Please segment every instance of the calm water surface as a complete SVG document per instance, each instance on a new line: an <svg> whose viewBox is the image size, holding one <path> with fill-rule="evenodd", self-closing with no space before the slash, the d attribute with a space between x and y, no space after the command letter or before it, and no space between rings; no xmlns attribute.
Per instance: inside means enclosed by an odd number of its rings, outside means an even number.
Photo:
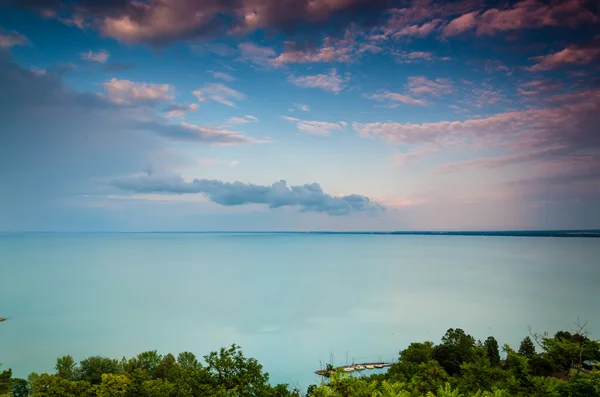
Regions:
<svg viewBox="0 0 600 397"><path fill-rule="evenodd" d="M528 325L539 331L572 328L575 318L587 319L595 337L600 337L600 318L597 304L600 300L600 243L599 239L432 236L262 234L123 234L101 235L32 235L0 235L0 315L9 319L0 325L0 362L13 369L15 376L24 377L30 372L52 371L56 357L69 353L77 360L98 354L117 358L155 349L164 354L191 351L199 356L233 343L241 345L246 355L257 357L274 381L306 386L319 380L312 373L334 353L335 365L344 365L347 351L349 360L395 360L399 351L412 341L432 340L437 342L449 327L460 327L482 340L491 334L515 347L528 332Z"/></svg>

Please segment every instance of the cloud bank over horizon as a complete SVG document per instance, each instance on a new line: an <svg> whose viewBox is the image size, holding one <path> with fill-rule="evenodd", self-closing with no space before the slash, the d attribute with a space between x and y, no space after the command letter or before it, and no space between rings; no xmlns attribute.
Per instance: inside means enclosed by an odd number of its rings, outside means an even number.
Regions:
<svg viewBox="0 0 600 397"><path fill-rule="evenodd" d="M185 181L180 175L166 174L156 174L151 171L143 175L134 177L124 177L112 180L110 184L122 190L139 193L195 194L202 193L211 201L224 206L237 206L249 204L264 204L273 209L288 206L298 206L302 212L321 212L334 216L340 216L362 212L372 215L376 215L385 210L384 206L373 202L364 196L355 194L340 196L332 196L324 192L318 183L314 183L288 187L284 179L269 186L264 186L239 182L225 182L216 180L200 179Z"/></svg>

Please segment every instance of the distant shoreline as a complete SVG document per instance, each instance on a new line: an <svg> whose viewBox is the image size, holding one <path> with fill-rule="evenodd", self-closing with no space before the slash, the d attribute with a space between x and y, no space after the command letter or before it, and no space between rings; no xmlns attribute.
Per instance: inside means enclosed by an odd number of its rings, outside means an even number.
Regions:
<svg viewBox="0 0 600 397"><path fill-rule="evenodd" d="M470 236L493 237L538 237L571 238L600 238L600 229L594 229L592 230L524 230L502 231L154 231L120 232L109 231L99 232L59 232L41 231L19 232L0 232L0 236L4 235L27 234L76 235L95 235L118 234L300 234L304 235L308 234L319 235L406 235L429 236Z"/></svg>

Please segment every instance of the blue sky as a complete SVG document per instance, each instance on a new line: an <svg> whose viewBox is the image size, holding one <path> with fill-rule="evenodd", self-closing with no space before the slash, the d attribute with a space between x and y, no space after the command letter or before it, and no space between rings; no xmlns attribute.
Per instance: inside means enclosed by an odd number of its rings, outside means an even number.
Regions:
<svg viewBox="0 0 600 397"><path fill-rule="evenodd" d="M528 0L498 3L472 0L436 1L291 0L285 4L274 0L190 1L2 0L0 19L0 113L0 176L2 180L0 230L111 231L184 230L418 230L593 228L600 227L600 138L598 130L600 103L600 13L596 2L582 0L560 1Z"/></svg>

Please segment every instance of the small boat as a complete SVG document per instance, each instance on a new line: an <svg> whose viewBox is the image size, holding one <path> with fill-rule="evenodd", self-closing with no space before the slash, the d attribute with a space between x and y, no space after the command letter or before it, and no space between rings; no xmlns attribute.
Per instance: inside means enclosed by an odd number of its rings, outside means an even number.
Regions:
<svg viewBox="0 0 600 397"><path fill-rule="evenodd" d="M375 368L379 369L384 368L384 365L382 364L375 364L374 367Z"/></svg>
<svg viewBox="0 0 600 397"><path fill-rule="evenodd" d="M361 365L356 365L355 369L358 371L362 371L365 370L365 367Z"/></svg>
<svg viewBox="0 0 600 397"><path fill-rule="evenodd" d="M374 365L367 365L364 367L368 370L373 370L375 368Z"/></svg>
<svg viewBox="0 0 600 397"><path fill-rule="evenodd" d="M356 369L350 366L348 367L344 367L344 371L347 372L352 372Z"/></svg>

